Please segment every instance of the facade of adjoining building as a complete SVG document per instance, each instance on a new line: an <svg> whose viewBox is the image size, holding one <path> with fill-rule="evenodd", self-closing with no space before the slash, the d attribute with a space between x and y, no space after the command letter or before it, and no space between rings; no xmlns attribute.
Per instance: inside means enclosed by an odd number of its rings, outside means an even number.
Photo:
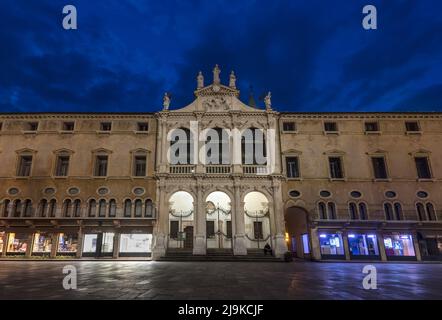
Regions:
<svg viewBox="0 0 442 320"><path fill-rule="evenodd" d="M165 94L162 111L152 114L112 113L108 114L66 113L0 114L0 256L13 258L39 256L51 258L64 257L130 257L160 259L170 251L182 250L195 255L206 255L209 250L229 251L234 255L246 255L270 245L275 256L281 257L288 251L298 258L317 260L442 260L442 151L438 146L442 138L442 113L280 113L272 109L270 92L265 98L265 109L240 102L235 75L231 72L227 86L221 83L220 70L216 65L211 83L205 86L203 74L198 75L194 101L183 108L170 109L170 97Z"/></svg>

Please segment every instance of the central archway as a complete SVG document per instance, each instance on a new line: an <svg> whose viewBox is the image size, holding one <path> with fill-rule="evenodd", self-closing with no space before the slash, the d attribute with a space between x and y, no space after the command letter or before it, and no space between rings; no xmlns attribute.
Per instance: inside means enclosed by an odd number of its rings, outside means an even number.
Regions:
<svg viewBox="0 0 442 320"><path fill-rule="evenodd" d="M190 193L183 191L180 191L173 193L169 199L169 236L168 247L172 248L193 249L194 209L194 199Z"/></svg>
<svg viewBox="0 0 442 320"><path fill-rule="evenodd" d="M216 191L209 194L206 199L206 230L207 248L218 249L232 249L232 225L231 202L231 198L225 193L220 191Z"/></svg>
<svg viewBox="0 0 442 320"><path fill-rule="evenodd" d="M286 239L289 249L294 256L301 258L307 259L311 258L311 251L310 236L308 232L308 212L304 208L297 206L289 206L285 211L285 217Z"/></svg>
<svg viewBox="0 0 442 320"><path fill-rule="evenodd" d="M253 191L246 194L244 198L244 208L245 230L245 235L247 239L247 248L252 249L263 249L267 242L271 245L270 221L269 202L267 198L262 192Z"/></svg>

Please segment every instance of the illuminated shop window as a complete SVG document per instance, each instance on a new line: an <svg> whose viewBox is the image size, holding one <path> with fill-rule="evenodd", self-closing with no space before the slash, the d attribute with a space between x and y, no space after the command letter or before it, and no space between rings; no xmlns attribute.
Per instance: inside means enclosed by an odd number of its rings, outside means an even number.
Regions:
<svg viewBox="0 0 442 320"><path fill-rule="evenodd" d="M102 246L101 252L104 253L112 253L113 251L114 237L114 233L103 233Z"/></svg>
<svg viewBox="0 0 442 320"><path fill-rule="evenodd" d="M51 235L47 233L35 233L34 236L33 248L32 252L35 253L45 253L50 254L52 246L52 242Z"/></svg>
<svg viewBox="0 0 442 320"><path fill-rule="evenodd" d="M97 248L97 243L98 235L96 234L85 234L84 238L83 251L85 253L95 253Z"/></svg>
<svg viewBox="0 0 442 320"><path fill-rule="evenodd" d="M308 254L310 253L309 244L308 234L303 234L302 237L303 248L304 254Z"/></svg>
<svg viewBox="0 0 442 320"><path fill-rule="evenodd" d="M319 237L320 247L322 256L323 255L344 255L344 250L343 246L342 237L340 234L338 234L320 233Z"/></svg>
<svg viewBox="0 0 442 320"><path fill-rule="evenodd" d="M371 255L379 255L379 252L376 235L372 234L348 234L349 251L351 255L366 255L364 256Z"/></svg>
<svg viewBox="0 0 442 320"><path fill-rule="evenodd" d="M384 240L385 250L387 256L415 256L415 253L413 243L412 236L407 234L392 234L394 235L384 236Z"/></svg>
<svg viewBox="0 0 442 320"><path fill-rule="evenodd" d="M4 244L4 240L5 232L0 232L0 255L2 251L3 253Z"/></svg>
<svg viewBox="0 0 442 320"><path fill-rule="evenodd" d="M27 248L29 244L28 243L28 234L24 233L9 233L8 245L7 249L7 253L13 253L22 254L26 253Z"/></svg>
<svg viewBox="0 0 442 320"><path fill-rule="evenodd" d="M77 252L78 244L78 237L77 233L71 234L60 233L58 241L58 245L57 252L60 254L72 253L76 253Z"/></svg>
<svg viewBox="0 0 442 320"><path fill-rule="evenodd" d="M152 236L151 234L120 234L120 253L151 253Z"/></svg>

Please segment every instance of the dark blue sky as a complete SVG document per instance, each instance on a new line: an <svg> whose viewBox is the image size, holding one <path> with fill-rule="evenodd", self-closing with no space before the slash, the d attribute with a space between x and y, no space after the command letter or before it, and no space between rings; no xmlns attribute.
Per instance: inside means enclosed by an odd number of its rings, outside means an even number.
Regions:
<svg viewBox="0 0 442 320"><path fill-rule="evenodd" d="M219 0L191 1L81 0L3 0L0 4L0 112L48 111L115 112L147 112L161 109L163 92L172 92L172 108L182 107L192 101L196 74L200 69L206 75L206 84L212 77L211 71L215 63L220 64L222 82L227 83L230 70L235 70L243 102L248 100L249 87L253 86L256 99L268 90L272 91L272 104L278 111L442 111L442 1L416 0L361 1L357 0L311 1ZM368 32L362 28L362 6L374 3L378 10L378 30ZM73 3L78 11L78 30L68 32L62 28L62 7Z"/></svg>

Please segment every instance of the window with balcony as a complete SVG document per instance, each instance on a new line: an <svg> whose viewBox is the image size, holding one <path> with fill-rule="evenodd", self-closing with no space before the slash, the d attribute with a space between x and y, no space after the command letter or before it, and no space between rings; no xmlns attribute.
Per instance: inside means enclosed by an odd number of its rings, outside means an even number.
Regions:
<svg viewBox="0 0 442 320"><path fill-rule="evenodd" d="M249 128L244 130L241 137L242 163L246 165L267 165L267 160L265 134L264 130L256 128Z"/></svg>

